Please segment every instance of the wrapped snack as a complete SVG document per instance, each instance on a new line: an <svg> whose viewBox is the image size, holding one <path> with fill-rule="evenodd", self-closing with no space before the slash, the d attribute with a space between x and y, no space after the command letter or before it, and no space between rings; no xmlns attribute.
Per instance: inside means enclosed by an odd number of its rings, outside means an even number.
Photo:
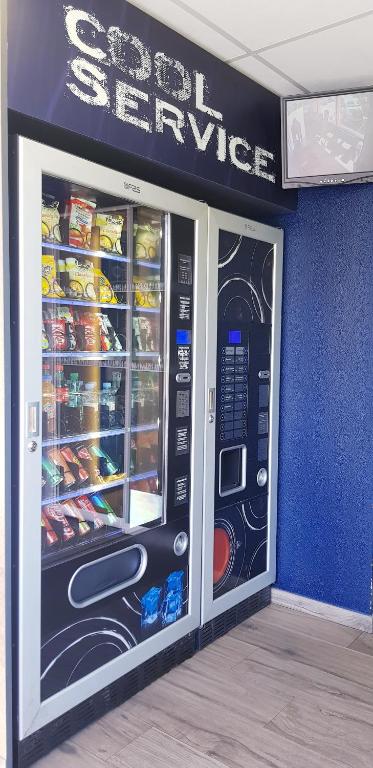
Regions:
<svg viewBox="0 0 373 768"><path fill-rule="evenodd" d="M60 214L58 210L59 202L51 195L43 195L42 202L42 239L51 243L61 243L60 224Z"/></svg>
<svg viewBox="0 0 373 768"><path fill-rule="evenodd" d="M48 343L48 348L53 351L63 352L67 350L66 322L64 318L57 317L52 313L45 312L44 315L44 326Z"/></svg>
<svg viewBox="0 0 373 768"><path fill-rule="evenodd" d="M72 196L67 203L67 212L69 220L69 245L82 249L89 249L90 244L93 214L96 207L96 203L77 197Z"/></svg>
<svg viewBox="0 0 373 768"><path fill-rule="evenodd" d="M104 351L122 351L123 347L107 315L102 313L98 316L99 318L100 328L101 350Z"/></svg>
<svg viewBox="0 0 373 768"><path fill-rule="evenodd" d="M96 301L97 298L95 288L95 277L93 265L91 261L85 261L84 264L79 263L78 260L72 257L66 259L67 284L68 286L67 290L70 298L77 299L81 299L91 301Z"/></svg>
<svg viewBox="0 0 373 768"><path fill-rule="evenodd" d="M98 296L98 300L102 303L107 303L116 304L118 301L114 293L113 289L109 280L99 268L94 268L93 271L95 279L95 285L98 286L97 292Z"/></svg>
<svg viewBox="0 0 373 768"><path fill-rule="evenodd" d="M64 292L57 281L57 273L55 260L53 255L49 254L42 254L42 294L44 297L55 298L61 298L65 296Z"/></svg>
<svg viewBox="0 0 373 768"><path fill-rule="evenodd" d="M152 352L156 351L152 321L147 317L133 317L134 345L137 352Z"/></svg>
<svg viewBox="0 0 373 768"><path fill-rule="evenodd" d="M111 213L107 214L105 213L97 212L95 216L95 224L100 230L100 235L99 239L100 247L103 250L119 254L122 255L121 238L124 220L123 215Z"/></svg>
<svg viewBox="0 0 373 768"><path fill-rule="evenodd" d="M155 288L152 282L147 283L143 278L133 275L133 281L135 289L135 306L147 308L159 308L159 291Z"/></svg>
<svg viewBox="0 0 373 768"><path fill-rule="evenodd" d="M101 350L100 330L99 323L99 318L97 314L90 312L77 312L75 316L75 327L77 338L78 347L80 351L92 352Z"/></svg>
<svg viewBox="0 0 373 768"><path fill-rule="evenodd" d="M80 461L88 472L92 483L95 485L105 482L100 472L99 462L98 462L97 458L92 456L89 451L86 445L84 443L75 446L75 450L78 457Z"/></svg>
<svg viewBox="0 0 373 768"><path fill-rule="evenodd" d="M63 476L63 486L66 491L70 490L76 483L74 476L70 470L68 465L65 459L62 455L60 450L56 447L52 447L54 448L49 449L47 453L49 458L56 466Z"/></svg>
<svg viewBox="0 0 373 768"><path fill-rule="evenodd" d="M74 351L77 347L77 343L73 313L70 307L66 306L57 306L57 317L65 321L66 337L66 349L69 351Z"/></svg>
<svg viewBox="0 0 373 768"><path fill-rule="evenodd" d="M107 500L102 494L96 493L91 496L92 502L99 511L107 516L107 521L110 526L115 527L120 527L120 522L118 517Z"/></svg>
<svg viewBox="0 0 373 768"><path fill-rule="evenodd" d="M67 463L69 467L77 482L82 483L86 483L89 479L89 474L82 465L80 461L73 451L70 446L64 446L60 448L60 452L63 457Z"/></svg>
<svg viewBox="0 0 373 768"><path fill-rule="evenodd" d="M67 520L64 514L62 505L58 503L54 504L49 504L44 507L46 517L54 523L61 531L62 540L65 542L75 537L75 534L71 526Z"/></svg>
<svg viewBox="0 0 373 768"><path fill-rule="evenodd" d="M76 503L81 511L84 512L85 519L93 523L94 527L94 531L104 527L105 523L102 519L101 515L98 513L90 500L88 496L81 496L76 499Z"/></svg>
<svg viewBox="0 0 373 768"><path fill-rule="evenodd" d="M44 512L42 512L41 520L42 534L42 548L47 549L52 546L59 542L59 538L57 534L54 530L48 518Z"/></svg>
<svg viewBox="0 0 373 768"><path fill-rule="evenodd" d="M160 228L155 228L148 224L134 224L135 246L135 257L137 260L148 261L155 261L158 253L160 242Z"/></svg>
<svg viewBox="0 0 373 768"><path fill-rule="evenodd" d="M49 349L49 343L45 328L44 321L42 323L42 351L48 351Z"/></svg>
<svg viewBox="0 0 373 768"><path fill-rule="evenodd" d="M78 531L80 536L83 536L90 532L90 526L86 521L80 509L75 500L72 499L63 501L62 507L64 511L66 517L72 518L78 522Z"/></svg>

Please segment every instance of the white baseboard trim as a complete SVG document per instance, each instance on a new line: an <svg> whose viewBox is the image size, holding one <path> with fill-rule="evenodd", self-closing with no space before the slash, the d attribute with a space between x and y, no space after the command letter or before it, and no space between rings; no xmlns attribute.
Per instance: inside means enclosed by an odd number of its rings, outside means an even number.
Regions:
<svg viewBox="0 0 373 768"><path fill-rule="evenodd" d="M352 611L298 595L276 588L272 588L271 593L271 601L275 604L281 605L288 608L300 611L321 618L369 633L373 633L373 617L357 612Z"/></svg>

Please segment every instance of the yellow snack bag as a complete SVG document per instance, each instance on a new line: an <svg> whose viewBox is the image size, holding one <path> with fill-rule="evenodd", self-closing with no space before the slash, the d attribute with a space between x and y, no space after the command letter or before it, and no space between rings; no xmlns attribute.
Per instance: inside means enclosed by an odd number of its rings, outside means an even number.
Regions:
<svg viewBox="0 0 373 768"><path fill-rule="evenodd" d="M42 238L47 241L61 243L60 222L60 214L58 210L59 203L55 198L49 195L44 195L42 201Z"/></svg>
<svg viewBox="0 0 373 768"><path fill-rule="evenodd" d="M159 252L160 240L160 230L151 226L148 224L134 224L135 248L135 256L136 260L149 261L155 261Z"/></svg>
<svg viewBox="0 0 373 768"><path fill-rule="evenodd" d="M135 289L135 306L147 308L155 308L159 307L159 289L155 283L145 281L143 277L133 276L133 281Z"/></svg>
<svg viewBox="0 0 373 768"><path fill-rule="evenodd" d="M76 259L71 257L66 259L66 269L68 277L68 293L70 298L77 299L82 299L90 301L96 301L97 297L94 285L94 278L95 280L93 264L87 261L83 263L78 262Z"/></svg>
<svg viewBox="0 0 373 768"><path fill-rule="evenodd" d="M122 255L121 238L124 220L123 214L109 214L97 212L95 216L95 226L100 227L100 248L103 250L108 251Z"/></svg>
<svg viewBox="0 0 373 768"><path fill-rule="evenodd" d="M61 298L65 297L65 293L60 286L57 280L56 262L53 255L47 254L42 254L42 295L51 298Z"/></svg>
<svg viewBox="0 0 373 768"><path fill-rule="evenodd" d="M114 304L118 303L117 297L116 297L110 282L109 280L99 268L94 268L95 282L98 287L98 292L99 296L98 300L102 303L109 303Z"/></svg>

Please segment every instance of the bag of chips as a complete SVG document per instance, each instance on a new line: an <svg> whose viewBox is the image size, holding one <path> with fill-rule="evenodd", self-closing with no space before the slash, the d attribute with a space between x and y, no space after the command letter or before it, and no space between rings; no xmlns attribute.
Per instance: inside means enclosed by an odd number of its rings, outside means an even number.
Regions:
<svg viewBox="0 0 373 768"><path fill-rule="evenodd" d="M42 202L42 239L51 243L61 243L60 222L60 214L58 210L59 202L51 195L43 195Z"/></svg>
<svg viewBox="0 0 373 768"><path fill-rule="evenodd" d="M82 264L78 262L76 258L70 257L66 259L66 270L68 278L68 294L71 299L82 299L90 301L96 301L97 297L95 287L95 277L93 265L91 262L87 261Z"/></svg>
<svg viewBox="0 0 373 768"><path fill-rule="evenodd" d="M57 273L55 260L53 255L49 254L42 254L42 294L44 297L55 298L63 298L65 295L57 280Z"/></svg>
<svg viewBox="0 0 373 768"><path fill-rule="evenodd" d="M158 308L160 303L159 296L159 290L156 290L154 283L147 283L143 278L133 275L133 281L135 288L135 306L147 308Z"/></svg>
<svg viewBox="0 0 373 768"><path fill-rule="evenodd" d="M155 261L159 250L160 242L160 230L151 226L148 224L134 224L135 246L135 257L137 260L148 261Z"/></svg>
<svg viewBox="0 0 373 768"><path fill-rule="evenodd" d="M98 300L102 303L109 303L114 304L119 303L114 293L113 289L109 280L99 268L94 268L93 270L95 279L96 291L98 295Z"/></svg>
<svg viewBox="0 0 373 768"><path fill-rule="evenodd" d="M99 241L101 249L107 251L122 255L121 238L124 220L123 214L109 214L97 212L95 216L95 226L99 227L100 232Z"/></svg>
<svg viewBox="0 0 373 768"><path fill-rule="evenodd" d="M91 234L93 214L96 207L96 203L77 197L71 197L67 204L67 212L69 220L69 245L82 249L90 249L90 244Z"/></svg>

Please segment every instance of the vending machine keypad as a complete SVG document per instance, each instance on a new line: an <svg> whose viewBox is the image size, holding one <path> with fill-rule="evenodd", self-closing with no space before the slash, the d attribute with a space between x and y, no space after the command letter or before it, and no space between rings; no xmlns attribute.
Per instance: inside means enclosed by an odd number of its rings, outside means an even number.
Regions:
<svg viewBox="0 0 373 768"><path fill-rule="evenodd" d="M239 333L240 344L230 344L221 348L221 385L220 408L220 438L221 442L245 438L247 434L247 404L248 382L248 348L241 345L241 334Z"/></svg>

